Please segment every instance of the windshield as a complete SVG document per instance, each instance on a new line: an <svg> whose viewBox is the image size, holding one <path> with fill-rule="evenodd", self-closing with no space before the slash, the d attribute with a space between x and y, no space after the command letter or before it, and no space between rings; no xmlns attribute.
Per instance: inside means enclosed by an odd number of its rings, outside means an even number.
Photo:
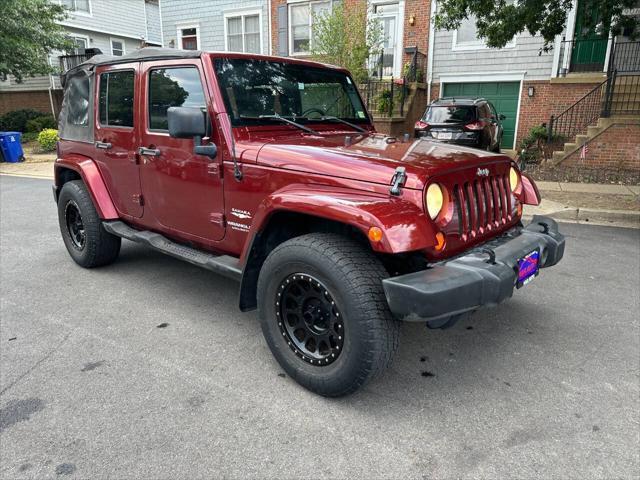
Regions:
<svg viewBox="0 0 640 480"><path fill-rule="evenodd" d="M434 124L453 123L467 123L475 120L474 107L460 106L432 106L429 107L423 120L428 123Z"/></svg>
<svg viewBox="0 0 640 480"><path fill-rule="evenodd" d="M342 72L282 62L251 59L234 59L216 58L213 63L227 111L234 126L259 125L273 124L273 120L266 117L275 115L293 120L299 123L323 121L323 117L333 117L360 124L369 122L366 112L351 78Z"/></svg>

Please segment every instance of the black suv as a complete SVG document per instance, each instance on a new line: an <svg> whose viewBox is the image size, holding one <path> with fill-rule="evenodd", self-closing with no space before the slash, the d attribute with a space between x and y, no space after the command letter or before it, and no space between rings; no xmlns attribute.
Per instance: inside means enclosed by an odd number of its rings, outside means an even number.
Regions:
<svg viewBox="0 0 640 480"><path fill-rule="evenodd" d="M497 113L492 103L483 98L442 98L429 105L421 119L415 123L415 136L443 142L451 143L499 152L503 133L501 121L507 117Z"/></svg>

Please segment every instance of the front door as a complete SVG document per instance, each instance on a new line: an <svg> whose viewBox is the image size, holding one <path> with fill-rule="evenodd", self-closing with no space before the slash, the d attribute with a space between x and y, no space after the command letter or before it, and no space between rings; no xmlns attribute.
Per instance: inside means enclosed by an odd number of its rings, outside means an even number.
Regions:
<svg viewBox="0 0 640 480"><path fill-rule="evenodd" d="M96 73L97 91L95 129L95 153L94 157L118 212L124 217L138 218L143 215L139 169L137 162L136 151L138 143L137 132L135 127L138 114L140 94L136 79L139 69L138 63L99 67Z"/></svg>
<svg viewBox="0 0 640 480"><path fill-rule="evenodd" d="M383 42L382 63L381 67L382 71L382 77L391 77L389 76L399 77L401 73L401 54L398 50L401 46L399 35L399 3L386 3L384 4L378 4L374 5L374 14L380 23L382 30Z"/></svg>
<svg viewBox="0 0 640 480"><path fill-rule="evenodd" d="M169 107L197 107L206 111L210 102L210 96L200 59L188 61L180 60L144 63L141 76L145 91L140 140L141 180L145 204L145 220L157 222L177 235L193 240L214 241L222 239L224 233L222 180L220 174L220 156L213 160L206 156L193 154L195 140L172 138L168 132L167 111ZM218 144L216 137L210 140Z"/></svg>
<svg viewBox="0 0 640 480"><path fill-rule="evenodd" d="M575 32L571 58L571 66L570 71L575 72L590 72L603 71L606 55L608 43L608 32L599 32L597 26L600 22L600 13L595 9L591 11L586 10L584 1L579 1L576 14Z"/></svg>

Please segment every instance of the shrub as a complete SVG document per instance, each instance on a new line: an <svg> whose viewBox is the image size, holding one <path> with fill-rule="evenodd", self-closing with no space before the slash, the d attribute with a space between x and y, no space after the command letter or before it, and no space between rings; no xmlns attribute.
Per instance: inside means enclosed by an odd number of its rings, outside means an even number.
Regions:
<svg viewBox="0 0 640 480"><path fill-rule="evenodd" d="M378 95L377 102L377 110L379 114L387 114L390 112L392 97L392 90L384 90Z"/></svg>
<svg viewBox="0 0 640 480"><path fill-rule="evenodd" d="M38 136L39 132L26 132L22 134L22 143L24 144L29 142L36 141Z"/></svg>
<svg viewBox="0 0 640 480"><path fill-rule="evenodd" d="M39 117L32 119L26 122L25 131L38 133L45 129L57 129L57 123L53 117L49 115L44 115Z"/></svg>
<svg viewBox="0 0 640 480"><path fill-rule="evenodd" d="M28 121L43 116L42 112L30 109L23 109L9 112L2 116L0 116L0 131L11 131L26 132L26 125Z"/></svg>
<svg viewBox="0 0 640 480"><path fill-rule="evenodd" d="M54 129L44 129L39 133L37 138L41 151L46 152L54 151L56 148L56 144L59 139L58 135L58 131Z"/></svg>

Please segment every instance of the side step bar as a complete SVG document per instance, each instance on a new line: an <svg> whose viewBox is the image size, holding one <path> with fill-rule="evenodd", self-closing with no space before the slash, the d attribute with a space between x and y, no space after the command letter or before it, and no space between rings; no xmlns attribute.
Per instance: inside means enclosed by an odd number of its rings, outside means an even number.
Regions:
<svg viewBox="0 0 640 480"><path fill-rule="evenodd" d="M139 243L144 244L158 251L200 267L213 271L233 280L240 281L242 277L242 271L237 258L224 255L219 256L176 243L157 233L149 231L143 231L137 230L120 221L104 221L103 225L106 231L117 236Z"/></svg>

